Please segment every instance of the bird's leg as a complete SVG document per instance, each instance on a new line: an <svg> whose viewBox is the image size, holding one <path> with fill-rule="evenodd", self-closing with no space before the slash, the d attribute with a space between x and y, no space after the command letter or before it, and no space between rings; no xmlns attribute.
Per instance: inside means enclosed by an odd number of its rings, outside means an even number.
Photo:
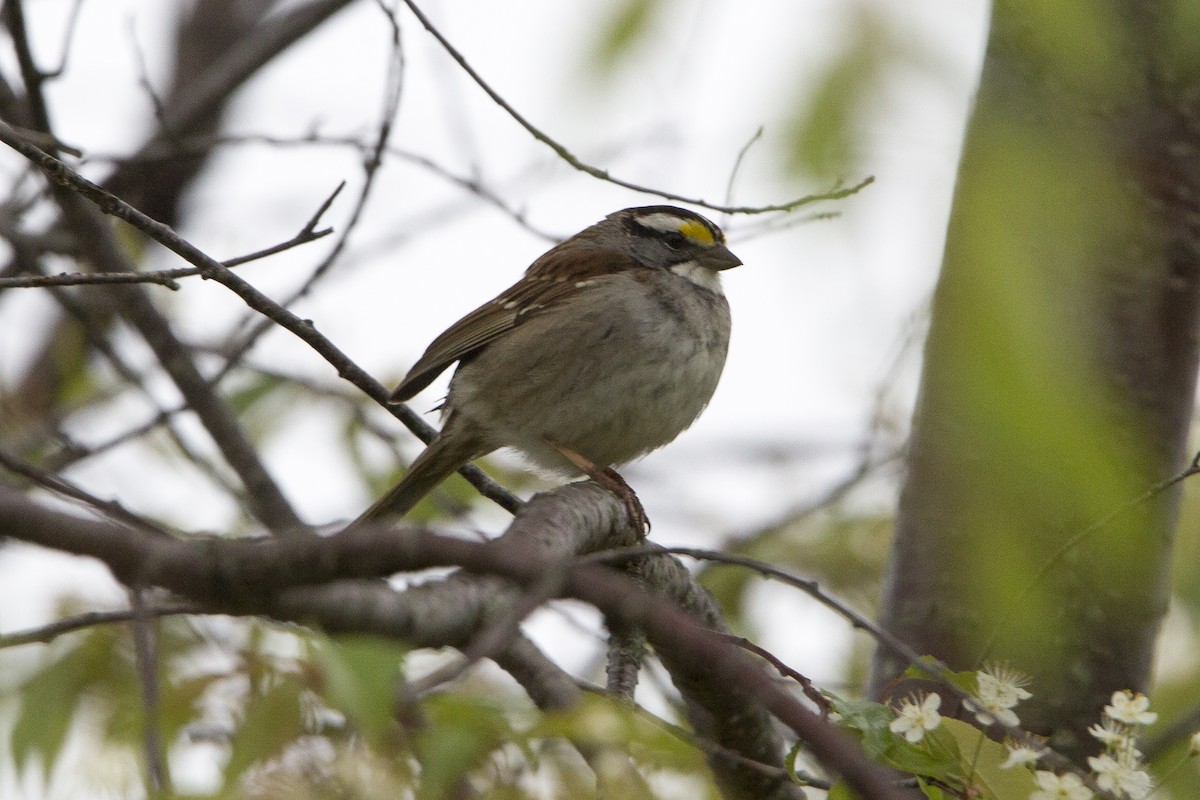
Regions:
<svg viewBox="0 0 1200 800"><path fill-rule="evenodd" d="M552 447L584 474L620 499L625 506L631 525L638 530L643 539L651 530L651 523L641 502L635 492L618 472L610 467L601 467L575 451L548 437L543 437L544 441Z"/></svg>

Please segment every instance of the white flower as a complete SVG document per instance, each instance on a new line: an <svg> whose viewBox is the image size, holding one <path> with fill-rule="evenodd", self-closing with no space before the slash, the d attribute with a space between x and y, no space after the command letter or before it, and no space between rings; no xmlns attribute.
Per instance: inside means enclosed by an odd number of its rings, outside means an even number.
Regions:
<svg viewBox="0 0 1200 800"><path fill-rule="evenodd" d="M1112 720L1131 725L1151 725L1157 720L1157 713L1148 711L1149 701L1147 697L1140 693L1135 694L1128 690L1113 692L1111 704L1105 707L1104 711Z"/></svg>
<svg viewBox="0 0 1200 800"><path fill-rule="evenodd" d="M976 699L967 699L963 702L967 709L973 713L979 723L986 725L990 725L996 722L1012 727L1017 727L1020 723L1019 717L1010 709L997 706L993 704L982 703Z"/></svg>
<svg viewBox="0 0 1200 800"><path fill-rule="evenodd" d="M1069 773L1060 776L1048 771L1039 770L1034 774L1039 790L1030 793L1029 800L1091 800L1095 794L1086 786L1078 775Z"/></svg>
<svg viewBox="0 0 1200 800"><path fill-rule="evenodd" d="M1130 730L1125 726L1118 724L1106 717L1101 724L1094 724L1087 729L1091 735L1099 741L1109 747L1118 748L1127 747L1132 738Z"/></svg>
<svg viewBox="0 0 1200 800"><path fill-rule="evenodd" d="M1008 769L1022 765L1034 764L1046 752L1046 748L1041 748L1025 743L1019 744L1005 743L1008 753L1008 759L1000 765L1000 769Z"/></svg>
<svg viewBox="0 0 1200 800"><path fill-rule="evenodd" d="M976 673L976 695L974 699L966 701L966 705L980 723L987 725L996 721L1009 726L1017 726L1020 720L1012 709L1022 700L1030 698L1032 694L1023 688L1029 681L1027 676L1003 666L992 664Z"/></svg>
<svg viewBox="0 0 1200 800"><path fill-rule="evenodd" d="M1095 773L1097 785L1102 789L1138 800L1147 796L1153 788L1150 776L1144 771L1137 768L1138 764L1130 759L1116 759L1106 753L1100 756L1087 758L1089 765Z"/></svg>
<svg viewBox="0 0 1200 800"><path fill-rule="evenodd" d="M906 698L897 712L897 719L893 720L889 727L895 733L903 735L908 741L915 744L921 741L927 731L932 731L940 725L941 717L937 710L940 706L941 698L937 693L932 693L920 698Z"/></svg>
<svg viewBox="0 0 1200 800"><path fill-rule="evenodd" d="M1193 733L1190 739L1188 753L1189 757L1200 755L1200 731Z"/></svg>
<svg viewBox="0 0 1200 800"><path fill-rule="evenodd" d="M1014 708L1020 701L1031 698L1032 694L1024 688L1030 681L1028 676L999 664L989 664L976 673L977 689L977 696L986 703L992 703L1001 708Z"/></svg>

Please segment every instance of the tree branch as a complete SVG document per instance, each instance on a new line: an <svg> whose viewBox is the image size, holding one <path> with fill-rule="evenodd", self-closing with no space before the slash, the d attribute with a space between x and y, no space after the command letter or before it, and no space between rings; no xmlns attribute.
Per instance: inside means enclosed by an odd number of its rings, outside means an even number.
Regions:
<svg viewBox="0 0 1200 800"><path fill-rule="evenodd" d="M30 275L7 277L0 277L0 291L11 288L35 288L103 284L155 283L177 291L180 287L176 279L201 275L199 267L189 267L145 272L126 272L104 273L91 272L63 273L56 275ZM322 204L306 224L290 239L254 252L223 261L224 266L231 268L255 261L325 237L333 232L332 228L315 229L321 218L344 187L343 181ZM18 131L20 135L29 140L27 133Z"/></svg>
<svg viewBox="0 0 1200 800"><path fill-rule="evenodd" d="M675 605L601 566L548 562L541 548L526 539L481 543L412 530L399 537L392 529L363 526L332 537L295 537L246 540L167 540L97 521L74 518L38 505L13 491L0 489L0 535L102 559L126 585L160 585L209 606L237 613L272 613L289 618L312 619L314 584L335 579L377 577L400 571L458 564L472 573L501 576L527 586L542 580L548 568L563 570L563 595L591 603L610 616L642 628L658 649L692 665L693 677L719 687L733 702L763 707L792 729L824 764L841 775L863 795L879 800L900 798L889 772L867 760L856 743L809 711L746 656ZM542 496L533 512L538 519L558 521L530 532L538 540L558 529L565 513L585 522L584 539L605 538L596 532L623 529L626 523L619 503L595 486L567 486L557 494ZM578 493L591 494L592 502L582 502ZM343 623L354 617L343 610Z"/></svg>
<svg viewBox="0 0 1200 800"><path fill-rule="evenodd" d="M516 122L538 141L542 142L571 167L600 180L638 192L692 205L723 213L749 215L773 212L787 212L818 202L842 199L852 195L874 182L874 177L870 176L851 186L845 188L840 181L825 193L806 196L782 203L757 206L738 206L717 204L703 199L676 194L616 178L606 171L583 162L564 146L535 126L493 89L434 25L412 0L402 0L405 4L448 54L487 95Z"/></svg>
<svg viewBox="0 0 1200 800"><path fill-rule="evenodd" d="M25 141L7 124L0 122L0 141L16 150L42 170L55 184L71 190L96 205L103 213L121 219L199 268L202 277L215 280L233 291L250 307L300 338L336 369L339 376L352 383L390 412L427 444L437 432L407 406L389 404L390 392L357 365L328 339L316 331L310 320L303 320L273 301L242 278L174 232L171 228L150 218L104 189L81 176L61 161L47 154ZM475 467L469 464L460 471L481 493L507 510L515 511L520 502ZM169 330L159 332L168 337Z"/></svg>

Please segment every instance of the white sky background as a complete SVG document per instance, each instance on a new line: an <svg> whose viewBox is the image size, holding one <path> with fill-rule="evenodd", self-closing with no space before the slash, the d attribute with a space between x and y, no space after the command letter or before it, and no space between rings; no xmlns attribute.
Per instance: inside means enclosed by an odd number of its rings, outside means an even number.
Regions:
<svg viewBox="0 0 1200 800"><path fill-rule="evenodd" d="M655 23L655 34L606 82L590 76L585 55L608 6L601 0L516 0L504 3L426 1L422 7L475 68L520 112L583 159L627 180L721 202L736 154L761 125L765 135L750 150L736 186L735 202L754 205L784 201L828 187L777 171L790 116L841 47L863 9L882 14L895 33L922 48L931 68L897 68L870 105L860 166L846 179L875 175L875 185L834 207L842 216L751 239L738 234L758 219L722 220L745 266L724 275L735 327L726 373L707 414L674 444L624 471L654 520L654 541L709 546L773 520L824 491L854 466L877 393L936 278L962 130L981 59L987 3L926 0L675 2ZM417 167L392 159L382 168L371 204L340 265L296 310L385 384L395 382L439 331L511 283L549 245L497 211ZM466 176L476 176L541 229L564 237L621 207L662 202L575 173L492 104L407 12L401 12L407 75L392 144ZM317 127L324 134L372 135L380 114L389 33L378 6L360 1L273 65L240 94L227 120L227 131L298 137ZM290 238L341 179L349 184L325 221L341 228L363 177L355 154L343 149L246 146L222 151L190 197L189 223L181 232L214 257L230 257ZM90 153L130 153L151 127L152 107L137 86L136 37L156 86L163 89L164 34L177 4L156 0L85 2L65 78L51 85L49 104L60 138ZM352 517L370 502L335 447L340 433L317 405L310 414L293 408L265 451L269 467L306 519L317 524ZM201 481L147 465L146 450L126 447L71 474L90 491L198 530L227 527L233 510ZM45 621L54 592L81 581L109 604L123 601L101 567L17 546L0 550L0 630L10 631ZM848 633L792 594L764 589L761 603L782 621L762 643L817 681L836 679ZM152 288L189 340L213 341L246 312L240 300L220 286L190 279L178 294ZM28 354L22 331L44 319L42 302L12 290L0 296L0 381L11 378ZM242 269L241 275L276 298L284 297L332 245L326 240ZM278 332L265 339L250 360L333 384L333 370L289 334ZM26 3L37 54L44 67L56 62L67 0ZM71 429L82 442L102 440L149 417L148 405L130 398L106 416L72 420ZM569 669L585 662L560 615L537 619L535 633ZM891 395L895 418L906 425L917 376L918 340ZM437 404L446 376L414 402L420 410ZM895 487L887 484L863 500L891 507ZM0 181L17 175L18 162L0 153ZM479 526L499 531L505 517L484 511ZM156 266L181 266L177 258L163 253ZM151 363L129 337L139 364Z"/></svg>

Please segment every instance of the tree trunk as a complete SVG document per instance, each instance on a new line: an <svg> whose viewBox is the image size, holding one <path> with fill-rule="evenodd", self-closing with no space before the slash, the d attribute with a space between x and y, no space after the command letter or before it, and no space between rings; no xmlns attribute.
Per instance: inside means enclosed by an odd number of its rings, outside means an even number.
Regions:
<svg viewBox="0 0 1200 800"><path fill-rule="evenodd" d="M1052 737L1051 744L1076 758L1095 749L1086 732L1114 690L1147 688L1154 640L1166 603L1178 488L1130 502L1182 468L1196 382L1200 247L1200 56L1188 3L1110 0L1090 4L997 2L977 107L970 122L931 325L882 613L885 626L918 649L965 670L989 661L1004 662L1032 676L1034 697L1019 709L1024 727ZM871 691L878 697L905 690L896 678L904 667L881 652L875 658Z"/></svg>

